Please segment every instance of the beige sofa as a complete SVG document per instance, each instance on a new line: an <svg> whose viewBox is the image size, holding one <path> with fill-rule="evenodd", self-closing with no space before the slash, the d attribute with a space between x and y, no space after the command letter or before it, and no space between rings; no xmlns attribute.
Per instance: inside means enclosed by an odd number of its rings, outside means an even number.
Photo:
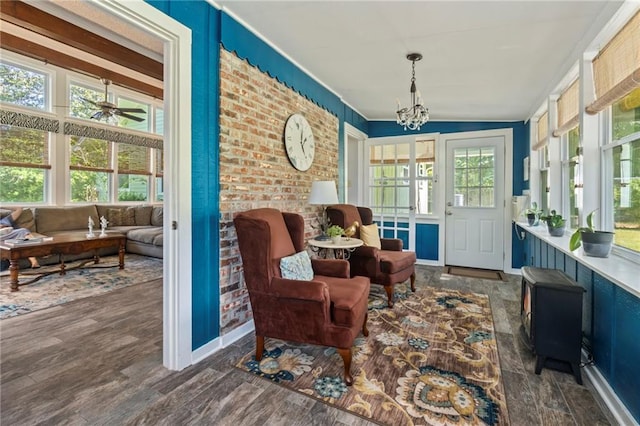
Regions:
<svg viewBox="0 0 640 426"><path fill-rule="evenodd" d="M108 222L107 230L121 232L127 235L126 252L161 258L163 257L163 207L145 205L131 206L93 204L95 205L56 207L41 207L25 208L17 221L18 226L30 229L32 233L47 236L53 236L71 232L88 232L88 220L90 216L94 223L94 233L98 234L100 230L100 218L105 217ZM75 256L70 256L65 260L72 260L91 257L93 253L85 253ZM48 264L57 263L58 259L52 259L52 257L39 260L41 264ZM117 253L117 249L106 249L98 254L102 256ZM0 213L0 217L7 215L11 211L2 209Z"/></svg>

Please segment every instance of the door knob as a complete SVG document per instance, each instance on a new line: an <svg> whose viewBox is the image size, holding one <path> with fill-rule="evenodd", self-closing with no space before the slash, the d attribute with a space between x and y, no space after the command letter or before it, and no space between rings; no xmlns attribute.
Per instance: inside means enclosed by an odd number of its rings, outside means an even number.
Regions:
<svg viewBox="0 0 640 426"><path fill-rule="evenodd" d="M452 206L452 202L450 200L448 203L447 201L447 206Z"/></svg>
<svg viewBox="0 0 640 426"><path fill-rule="evenodd" d="M446 211L446 215L452 215L453 214L452 211L448 210Z"/></svg>

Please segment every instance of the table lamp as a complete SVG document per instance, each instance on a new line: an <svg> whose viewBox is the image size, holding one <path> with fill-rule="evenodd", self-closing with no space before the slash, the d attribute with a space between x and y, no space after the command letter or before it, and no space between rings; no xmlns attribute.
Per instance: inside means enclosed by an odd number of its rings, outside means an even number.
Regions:
<svg viewBox="0 0 640 426"><path fill-rule="evenodd" d="M328 218L325 206L339 203L335 182L333 181L313 181L308 202L312 205L322 205L323 207L321 226L322 235L315 238L318 240L328 240L331 239L327 236L326 231L328 227Z"/></svg>

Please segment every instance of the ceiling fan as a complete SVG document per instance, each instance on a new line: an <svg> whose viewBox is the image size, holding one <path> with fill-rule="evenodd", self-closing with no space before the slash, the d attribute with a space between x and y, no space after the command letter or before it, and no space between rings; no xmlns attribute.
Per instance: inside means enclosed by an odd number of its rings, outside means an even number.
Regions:
<svg viewBox="0 0 640 426"><path fill-rule="evenodd" d="M144 121L144 118L132 115L129 113L146 114L146 111L140 108L122 108L108 101L108 87L112 81L101 77L101 81L105 86L104 100L96 102L83 97L81 99L99 108L90 118L93 119L100 120L103 118L108 119L111 117L119 118L120 117L131 119L139 122Z"/></svg>

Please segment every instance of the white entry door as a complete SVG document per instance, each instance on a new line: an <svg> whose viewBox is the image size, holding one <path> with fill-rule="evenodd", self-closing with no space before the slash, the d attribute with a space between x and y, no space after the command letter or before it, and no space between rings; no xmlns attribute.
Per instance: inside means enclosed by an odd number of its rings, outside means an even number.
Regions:
<svg viewBox="0 0 640 426"><path fill-rule="evenodd" d="M504 135L463 139L447 139L446 144L446 153L445 264L450 265L499 270L503 270L504 242L504 163L505 141Z"/></svg>

